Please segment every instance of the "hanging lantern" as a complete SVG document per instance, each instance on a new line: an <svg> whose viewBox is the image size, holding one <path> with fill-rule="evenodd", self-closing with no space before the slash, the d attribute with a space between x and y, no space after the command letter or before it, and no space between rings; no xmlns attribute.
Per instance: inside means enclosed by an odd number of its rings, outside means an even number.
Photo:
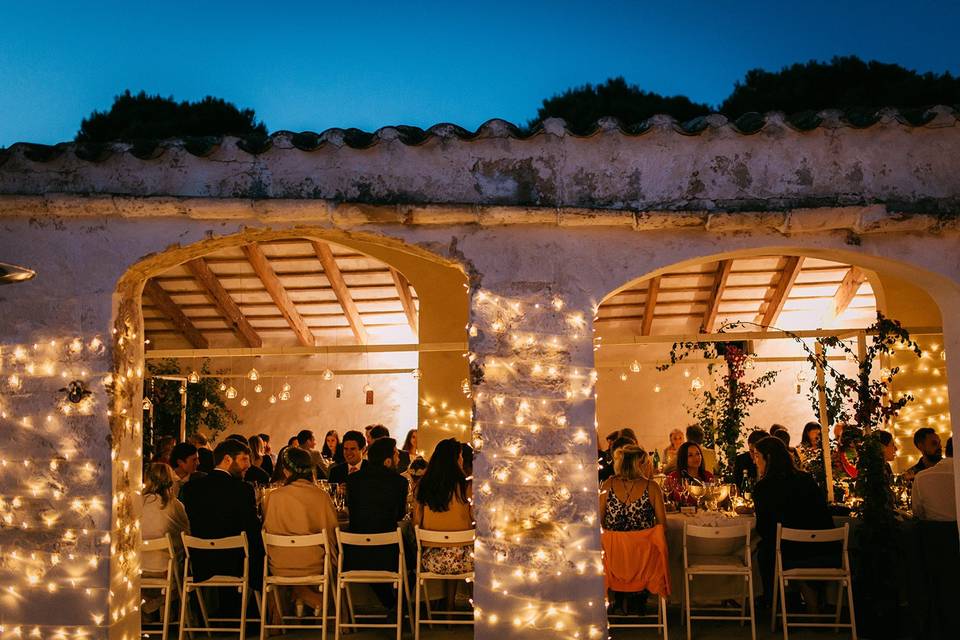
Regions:
<svg viewBox="0 0 960 640"><path fill-rule="evenodd" d="M144 411L148 411L152 410L153 406L152 402L149 398L145 397L143 399L142 406L142 410Z"/></svg>
<svg viewBox="0 0 960 640"><path fill-rule="evenodd" d="M240 405L243 407L245 407L249 405L249 400L245 397L240 400Z"/></svg>
<svg viewBox="0 0 960 640"><path fill-rule="evenodd" d="M274 404L277 402L277 398L275 395L271 394L268 399L268 400L270 404Z"/></svg>
<svg viewBox="0 0 960 640"><path fill-rule="evenodd" d="M367 405L374 405L374 389L369 383L364 386L363 391L365 395L365 401Z"/></svg>
<svg viewBox="0 0 960 640"><path fill-rule="evenodd" d="M747 356L744 362L744 366L745 370L753 370L755 367L755 362L753 356Z"/></svg>
<svg viewBox="0 0 960 640"><path fill-rule="evenodd" d="M251 368L247 375L247 378L252 381L256 381L260 379L260 375L256 368Z"/></svg>
<svg viewBox="0 0 960 640"><path fill-rule="evenodd" d="M658 384L656 385L655 385L653 389L654 393L660 393L662 389L660 385Z"/></svg>
<svg viewBox="0 0 960 640"><path fill-rule="evenodd" d="M221 383L219 387L219 390L222 392L226 390L227 389L227 385L225 383Z"/></svg>
<svg viewBox="0 0 960 640"><path fill-rule="evenodd" d="M621 373L619 377L621 381L626 382L628 379L628 377L626 373Z"/></svg>
<svg viewBox="0 0 960 640"><path fill-rule="evenodd" d="M289 390L282 390L278 398L282 401L287 401L291 398L291 394Z"/></svg>
<svg viewBox="0 0 960 640"><path fill-rule="evenodd" d="M421 378L422 374L421 370L419 368L415 368L411 373L411 374L413 378L418 380Z"/></svg>
<svg viewBox="0 0 960 640"><path fill-rule="evenodd" d="M202 406L204 409L208 409L211 407L211 403L205 397L202 402Z"/></svg>
<svg viewBox="0 0 960 640"><path fill-rule="evenodd" d="M327 368L322 372L322 379L325 381L329 381L333 379L335 374L334 373L331 369Z"/></svg>
<svg viewBox="0 0 960 640"><path fill-rule="evenodd" d="M238 396L238 390L231 385L226 390L225 394L228 399L234 399Z"/></svg>
<svg viewBox="0 0 960 640"><path fill-rule="evenodd" d="M696 377L691 380L690 388L694 391L698 391L703 388L704 384L702 379L700 377Z"/></svg>
<svg viewBox="0 0 960 640"><path fill-rule="evenodd" d="M338 399L342 397L342 392L343 390L342 385L338 384L336 387L335 396Z"/></svg>
<svg viewBox="0 0 960 640"><path fill-rule="evenodd" d="M200 381L200 375L196 370L192 370L188 375L187 380L190 383L195 384Z"/></svg>
<svg viewBox="0 0 960 640"><path fill-rule="evenodd" d="M630 371L633 373L639 373L641 369L641 366L638 360L634 360L630 365Z"/></svg>
<svg viewBox="0 0 960 640"><path fill-rule="evenodd" d="M259 394L260 393L261 393L263 389L262 385L258 383L254 387L254 392Z"/></svg>
<svg viewBox="0 0 960 640"><path fill-rule="evenodd" d="M288 392L291 390L291 386L289 383L285 382L282 386L282 391L284 392Z"/></svg>
<svg viewBox="0 0 960 640"><path fill-rule="evenodd" d="M305 394L303 397L303 401L306 403L308 403L312 401L312 396L309 394Z"/></svg>

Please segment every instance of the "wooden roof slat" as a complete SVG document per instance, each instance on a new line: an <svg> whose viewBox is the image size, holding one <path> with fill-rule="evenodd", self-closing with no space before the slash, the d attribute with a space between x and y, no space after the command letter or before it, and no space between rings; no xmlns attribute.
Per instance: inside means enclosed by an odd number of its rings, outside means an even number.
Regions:
<svg viewBox="0 0 960 640"><path fill-rule="evenodd" d="M178 332L196 349L208 349L208 341L190 320L186 317L169 296L152 278L145 282L144 292L153 302L158 311L171 323L176 327Z"/></svg>
<svg viewBox="0 0 960 640"><path fill-rule="evenodd" d="M660 277L654 277L649 281L644 309L642 325L641 329L642 335L646 336L650 335L656 306L660 283Z"/></svg>
<svg viewBox="0 0 960 640"><path fill-rule="evenodd" d="M701 323L700 331L704 333L710 333L713 331L720 300L726 287L726 283L731 271L733 261L728 259L719 262L714 278L714 283L709 301Z"/></svg>
<svg viewBox="0 0 960 640"><path fill-rule="evenodd" d="M782 310L790 291L793 286L805 259L801 256L787 256L785 265L777 282L773 289L771 298L766 307L759 322L765 327L774 326Z"/></svg>
<svg viewBox="0 0 960 640"><path fill-rule="evenodd" d="M866 273L862 270L855 266L851 266L847 272L834 295L831 310L832 316L830 320L834 320L844 313L856 296L863 283L867 281Z"/></svg>
<svg viewBox="0 0 960 640"><path fill-rule="evenodd" d="M327 243L320 241L311 241L330 284L343 309L352 330L359 344L367 344L369 337L358 310L343 276L340 271L330 247Z"/></svg>
<svg viewBox="0 0 960 640"><path fill-rule="evenodd" d="M201 287L209 296L231 326L238 339L247 347L262 347L262 339L252 327L228 292L223 287L217 277L210 269L202 257L188 261L185 264Z"/></svg>
<svg viewBox="0 0 960 640"><path fill-rule="evenodd" d="M315 338L284 287L262 250L255 243L246 245L241 248L247 259L273 300L282 315L296 335L298 340L302 346L315 346Z"/></svg>
<svg viewBox="0 0 960 640"><path fill-rule="evenodd" d="M418 314L410 290L409 282L403 274L391 267L390 272L397 290L404 313L406 314L409 325L414 336L418 337L419 333L418 328Z"/></svg>

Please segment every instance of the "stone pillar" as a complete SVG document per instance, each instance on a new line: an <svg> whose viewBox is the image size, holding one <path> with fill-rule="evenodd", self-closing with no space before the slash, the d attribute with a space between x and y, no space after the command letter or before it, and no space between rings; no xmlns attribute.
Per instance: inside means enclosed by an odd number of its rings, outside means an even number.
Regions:
<svg viewBox="0 0 960 640"><path fill-rule="evenodd" d="M475 444L481 450L475 462L474 509L477 524L475 600L478 638L566 638L587 640L605 635L606 625L598 517L593 356L590 301L566 296L524 283L505 281L474 291L472 299L471 356L475 373Z"/></svg>

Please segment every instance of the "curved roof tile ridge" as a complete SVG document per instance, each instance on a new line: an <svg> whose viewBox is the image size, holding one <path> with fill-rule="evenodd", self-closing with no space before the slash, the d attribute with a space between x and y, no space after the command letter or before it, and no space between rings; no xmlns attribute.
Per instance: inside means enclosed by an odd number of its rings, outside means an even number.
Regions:
<svg viewBox="0 0 960 640"><path fill-rule="evenodd" d="M146 140L129 143L84 143L68 142L52 145L18 142L0 150L0 165L15 154L37 163L51 162L70 150L82 161L100 163L117 154L127 153L143 161L155 160L171 149L182 149L197 157L206 157L216 152L227 138L232 139L238 148L252 155L259 155L273 148L311 152L329 144L339 148L368 149L382 142L401 143L408 146L420 146L433 138L468 142L493 138L528 140L542 134L583 138L615 134L630 137L641 136L651 131L670 132L686 136L697 136L709 131L728 130L739 135L753 135L769 127L785 127L802 134L821 127L830 129L845 128L867 129L875 125L936 128L954 126L960 121L960 105L936 105L929 108L886 108L867 111L830 109L818 111L747 113L733 120L716 113L681 122L669 115L657 114L641 122L626 125L615 117L600 117L589 131L573 131L566 121L560 118L549 118L533 128L522 128L504 119L496 118L485 121L474 132L453 123L437 123L426 129L408 125L388 125L371 132L355 128L330 128L318 133L311 131L295 132L280 130L269 135L188 137L163 140Z"/></svg>

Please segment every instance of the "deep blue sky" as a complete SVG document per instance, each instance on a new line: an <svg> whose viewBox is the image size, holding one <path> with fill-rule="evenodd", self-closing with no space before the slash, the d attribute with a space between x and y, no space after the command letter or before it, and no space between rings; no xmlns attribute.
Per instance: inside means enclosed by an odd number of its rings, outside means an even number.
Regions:
<svg viewBox="0 0 960 640"><path fill-rule="evenodd" d="M321 130L335 126L372 129L389 124L429 125L446 120L472 129L493 116L521 123L533 116L542 99L571 86L622 75L643 88L665 94L680 93L711 104L719 103L749 68L777 69L790 63L847 54L901 64L917 70L960 73L957 31L960 2L859 1L669 2L622 1L404 2L310 2L260 1L68 2L0 0L0 147L18 141L52 143L73 138L81 119L95 109L108 109L114 95L127 88L192 100L211 94L254 109L271 130Z"/></svg>

